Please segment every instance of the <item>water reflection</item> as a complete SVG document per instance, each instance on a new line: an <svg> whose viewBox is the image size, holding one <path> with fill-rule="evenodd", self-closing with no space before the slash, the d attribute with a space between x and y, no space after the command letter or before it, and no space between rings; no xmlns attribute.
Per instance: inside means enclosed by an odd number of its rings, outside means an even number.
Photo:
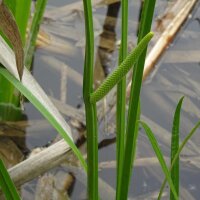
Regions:
<svg viewBox="0 0 200 200"><path fill-rule="evenodd" d="M107 12L103 26L103 30L99 37L99 43L96 56L95 67L94 77L95 83L95 87L97 88L107 75L110 73L113 61L112 56L113 58L113 53L116 49L116 27L118 16L120 9L120 2L115 2L117 3L110 4L108 5Z"/></svg>

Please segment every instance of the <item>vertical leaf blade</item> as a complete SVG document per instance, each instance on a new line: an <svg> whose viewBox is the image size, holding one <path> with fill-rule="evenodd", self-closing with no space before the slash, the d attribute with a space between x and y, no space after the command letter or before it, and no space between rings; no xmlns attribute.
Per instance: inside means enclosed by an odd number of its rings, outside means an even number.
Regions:
<svg viewBox="0 0 200 200"><path fill-rule="evenodd" d="M15 15L14 13L16 21L18 25L22 40L23 44L25 44L26 36L26 31L29 18L30 14L31 0L15 0L16 2Z"/></svg>
<svg viewBox="0 0 200 200"><path fill-rule="evenodd" d="M47 1L48 0L37 0L34 15L32 21L31 26L26 43L25 48L25 66L29 69L30 69L34 52L35 48L36 41L39 30L40 25L42 21L44 12L46 7Z"/></svg>
<svg viewBox="0 0 200 200"><path fill-rule="evenodd" d="M2 190L6 197L6 199L10 200L14 199L15 200L20 200L20 198L14 185L9 175L5 166L4 165L3 161L0 158L0 186L2 189Z"/></svg>
<svg viewBox="0 0 200 200"><path fill-rule="evenodd" d="M116 200L119 196L120 192L122 183L121 180L123 164L124 157L125 141L126 113L125 115L126 107L126 76L124 76L117 86L117 105L116 113L117 111L116 122L116 145L117 169L117 181L116 196ZM127 56L127 48L128 28L128 1L126 0L122 0L121 2L122 10L121 19L122 17L122 21L121 28L122 26L121 35L121 43L119 59L119 66Z"/></svg>
<svg viewBox="0 0 200 200"><path fill-rule="evenodd" d="M125 200L128 198L128 194L130 178L132 174L132 167L133 163L132 163L134 155L135 155L136 147L133 146L135 137L136 139L137 132L136 134L137 128L136 130L137 120L137 113L136 111L138 110L140 93L142 82L142 78L145 60L147 50L147 46L140 56L138 60L138 61L134 67L132 79L132 83L130 97L128 115L126 131L126 139L124 159L123 170L122 180L123 184L121 189L120 200ZM154 12L155 4L156 0L145 0L144 3L142 11L142 16L140 24L138 40L138 44L146 34L150 31Z"/></svg>
<svg viewBox="0 0 200 200"><path fill-rule="evenodd" d="M179 138L180 116L181 108L184 97L183 97L180 99L175 111L173 122L172 134L171 139L171 165L173 161L176 154L177 154L179 147ZM177 195L179 195L179 155L171 170L171 178L175 187ZM174 200L175 198L172 191L170 189L170 200Z"/></svg>
<svg viewBox="0 0 200 200"><path fill-rule="evenodd" d="M198 122L193 128L183 141L180 146L179 149L174 157L173 161L172 161L170 169L172 169L172 167L173 167L181 152L187 143L196 132L196 131L200 126L200 122ZM160 200L162 196L162 194L164 190L165 185L167 181L166 177L161 186L161 188L157 199Z"/></svg>
<svg viewBox="0 0 200 200"><path fill-rule="evenodd" d="M1 14L0 24L2 32L1 33L4 38L6 41L11 47L12 44L14 51L15 49L16 55L15 53L18 68L18 72L22 75L23 69L23 46L21 40L19 31L14 18L16 10L16 0L4 0L1 5ZM17 120L21 118L20 101L19 94L11 84L2 76L0 76L0 83L1 87L0 94L0 113L1 111L0 119L5 120ZM12 12L9 12L9 8L10 10Z"/></svg>
<svg viewBox="0 0 200 200"><path fill-rule="evenodd" d="M15 15L16 9L16 1L18 0L4 0L5 5L6 4L13 14L14 15Z"/></svg>
<svg viewBox="0 0 200 200"><path fill-rule="evenodd" d="M164 173L169 184L170 188L173 193L175 200L178 200L178 196L176 192L176 190L174 186L173 182L171 178L170 173L167 166L162 153L157 142L156 138L155 138L153 133L149 127L146 123L140 121L140 122L144 129L146 134L147 135L149 140L156 155L158 159L162 169Z"/></svg>

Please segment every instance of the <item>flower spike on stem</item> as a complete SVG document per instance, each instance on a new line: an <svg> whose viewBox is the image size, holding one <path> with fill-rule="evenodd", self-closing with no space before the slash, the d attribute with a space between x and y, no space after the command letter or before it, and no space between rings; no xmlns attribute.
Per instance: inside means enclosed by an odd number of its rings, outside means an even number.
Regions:
<svg viewBox="0 0 200 200"><path fill-rule="evenodd" d="M141 41L136 48L131 51L131 52L121 64L120 66L116 68L113 72L100 86L96 91L92 93L90 97L90 101L91 103L95 103L102 99L123 77L124 76L126 75L131 68L137 61L137 60L147 46L150 41L154 35L153 32L149 32Z"/></svg>

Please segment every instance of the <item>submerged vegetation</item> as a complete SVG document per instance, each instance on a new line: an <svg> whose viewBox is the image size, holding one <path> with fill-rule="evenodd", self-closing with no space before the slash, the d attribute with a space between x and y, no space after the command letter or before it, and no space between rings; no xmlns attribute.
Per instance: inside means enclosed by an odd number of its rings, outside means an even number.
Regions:
<svg viewBox="0 0 200 200"><path fill-rule="evenodd" d="M130 182L134 169L134 163L136 155L139 130L140 125L144 129L148 139L164 173L165 177L157 199L161 199L165 184L168 183L170 190L170 200L177 200L180 198L179 185L179 174L180 154L186 144L190 139L200 125L199 121L179 146L180 134L180 120L183 97L179 100L174 114L172 131L171 132L171 165L168 167L161 149L153 132L148 124L141 120L140 95L144 68L148 45L154 34L151 30L156 0L145 0L143 4L139 24L137 46L128 53L128 1L122 0L121 4L122 8L121 19L122 24L121 39L121 44L119 54L119 65L103 82L97 89L94 89L94 33L92 7L91 0L83 0L85 21L85 54L83 84L83 96L85 107L86 126L87 138L87 162L76 145L69 126L48 97L28 70L30 70L35 48L36 41L39 29L43 16L47 0L37 0L33 16L30 25L31 0L27 1L12 0L14 1L4 0L5 5L12 13L10 16L19 30L21 42L19 38L12 40L4 30L0 40L1 44L0 53L0 61L2 65L0 69L0 119L5 121L12 120L19 120L19 111L21 114L20 102L21 94L28 99L58 132L75 154L81 165L85 174L87 174L87 196L89 200L101 199L101 195L99 191L98 137L97 102L101 100L110 92L113 87L117 85L116 116L116 172L116 192L115 199L120 200L124 200L128 199ZM0 187L7 199L20 199L16 189L10 178L1 159L0 162ZM129 103L126 114L126 76L131 69L133 69ZM23 77L18 67L18 60L23 58L24 66ZM15 45L24 50L24 55L17 55ZM8 20L5 25L10 26L10 21ZM11 107L16 109L10 112ZM12 27L10 31L15 31ZM28 30L28 36L25 35ZM18 91L16 95L15 88Z"/></svg>

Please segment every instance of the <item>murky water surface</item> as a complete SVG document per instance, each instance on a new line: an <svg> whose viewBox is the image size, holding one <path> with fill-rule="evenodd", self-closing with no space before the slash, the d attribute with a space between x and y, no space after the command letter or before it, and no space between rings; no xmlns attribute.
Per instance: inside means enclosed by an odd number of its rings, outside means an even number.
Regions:
<svg viewBox="0 0 200 200"><path fill-rule="evenodd" d="M184 138L199 119L200 115L199 105L200 99L199 79L200 71L200 7L197 6L185 25L181 29L173 43L169 47L167 51L156 65L156 69L145 82L142 89L141 98L142 118L152 127L160 144L165 156L169 156L170 152L169 145L173 114L177 103L181 96L186 96L181 114L181 139ZM41 48L37 49L34 61L33 74L45 90L49 96L73 107L77 108L82 107L83 103L82 98L82 77L84 58L84 28L83 13L78 4L72 13L67 5L74 2L72 1L56 0L58 1L49 0L49 3L43 24L41 29L51 37L51 46L46 46L43 44ZM130 189L130 199L154 199L163 179L163 174L156 160L150 145L142 129L138 143L138 152L137 156L138 160L131 182ZM85 199L86 195L85 177L81 175L76 177L70 169L63 167L57 167L49 172L44 176L25 184L22 188L23 199L41 199L41 188L48 187L51 192L58 193L59 199L68 199L64 190L66 180L71 183L69 195L71 199ZM99 6L94 11L94 18L96 49L96 56L95 60L96 74L95 72L97 86L104 76L103 66L107 74L117 65L117 60L118 50L112 48L120 39L120 20L112 19L111 23L116 25L116 35L106 42L111 41L109 44L99 39L107 10L107 6ZM198 130L181 156L181 192L191 199L199 199L200 180L200 175L199 171L200 165L199 161L200 151L200 136ZM99 173L101 180L101 185L104 185L109 195L103 199L113 198L115 185L115 167L112 163L115 159L115 143L114 141L115 133L105 128L100 128L100 142L104 141L99 151L99 162L102 167ZM27 126L24 141L26 145L27 151L48 145L58 135L36 110L31 104L25 102L25 113L30 122L43 121L43 126ZM140 1L131 1L129 8L130 15L129 24L129 47L135 46L136 41L137 22L139 14ZM156 6L155 19L162 15L168 5L168 1L164 0L158 0ZM66 13L58 8L66 6ZM67 171L72 174L71 178L67 177ZM117 15L117 11L113 11L113 15ZM106 53L101 50L107 48ZM66 176L62 184L62 178L61 178ZM66 116L66 120L69 120L69 116ZM103 196L104 191L100 190ZM142 159L147 162L141 162ZM58 183L60 179L60 186Z"/></svg>

